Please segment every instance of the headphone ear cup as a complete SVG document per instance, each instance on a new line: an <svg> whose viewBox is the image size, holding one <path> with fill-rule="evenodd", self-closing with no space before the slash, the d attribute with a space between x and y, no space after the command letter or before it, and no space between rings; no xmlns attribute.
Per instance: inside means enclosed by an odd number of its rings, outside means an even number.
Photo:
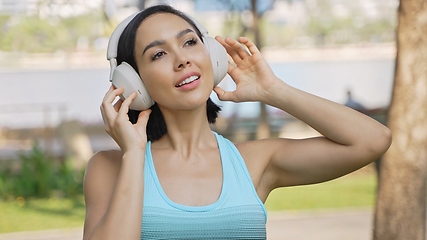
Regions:
<svg viewBox="0 0 427 240"><path fill-rule="evenodd" d="M217 41L213 38L208 36L204 36L203 40L206 47L210 55L214 76L214 86L218 85L223 79L227 73L228 69L228 56L226 51L224 47Z"/></svg>
<svg viewBox="0 0 427 240"><path fill-rule="evenodd" d="M134 70L132 66L125 62L122 62L118 67L114 69L112 80L112 84L117 88L124 87L124 92L119 96L123 100L127 97L134 92L137 92L137 96L132 102L129 107L134 110L138 110L140 111L148 109L155 103L149 94L143 82L136 71Z"/></svg>

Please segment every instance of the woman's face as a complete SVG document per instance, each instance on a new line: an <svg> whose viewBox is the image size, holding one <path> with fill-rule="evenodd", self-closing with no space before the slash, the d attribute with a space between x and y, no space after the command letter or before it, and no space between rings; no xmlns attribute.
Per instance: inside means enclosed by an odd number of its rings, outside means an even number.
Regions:
<svg viewBox="0 0 427 240"><path fill-rule="evenodd" d="M140 76L153 99L157 102L159 106L179 110L187 110L204 105L209 97L213 87L213 71L208 52L204 45L191 25L179 16L168 13L159 13L149 17L143 21L137 30L135 44L135 58L138 68Z"/></svg>

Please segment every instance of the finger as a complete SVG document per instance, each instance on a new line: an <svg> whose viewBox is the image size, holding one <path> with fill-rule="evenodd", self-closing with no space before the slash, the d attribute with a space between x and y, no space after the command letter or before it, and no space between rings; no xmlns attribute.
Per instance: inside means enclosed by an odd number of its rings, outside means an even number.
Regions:
<svg viewBox="0 0 427 240"><path fill-rule="evenodd" d="M115 88L111 85L109 89L105 95L104 94L103 102L105 101L111 103L113 102L115 98L124 92L124 88L123 87Z"/></svg>
<svg viewBox="0 0 427 240"><path fill-rule="evenodd" d="M247 47L249 51L252 55L260 53L259 49L258 48L251 40L246 37L239 37L239 42L243 44Z"/></svg>
<svg viewBox="0 0 427 240"><path fill-rule="evenodd" d="M121 106L118 113L122 116L127 114L129 110L129 107L132 102L136 97L136 92L132 92L121 104Z"/></svg>
<svg viewBox="0 0 427 240"><path fill-rule="evenodd" d="M219 36L216 36L215 38L219 43L223 45L226 50L226 51L234 62L237 64L241 61L242 61L242 59L237 51L235 51L235 49L227 43L226 44L225 39Z"/></svg>
<svg viewBox="0 0 427 240"><path fill-rule="evenodd" d="M107 118L107 117L104 110L103 109L102 105L101 104L100 110L103 121L104 119L104 124L106 124Z"/></svg>
<svg viewBox="0 0 427 240"><path fill-rule="evenodd" d="M104 104L101 104L100 108L101 114L104 124L106 132L109 133L111 129L111 123L114 117L112 114L107 114L106 108L108 108L108 106L105 106L104 108Z"/></svg>
<svg viewBox="0 0 427 240"><path fill-rule="evenodd" d="M114 90L113 86L111 85L108 90L105 94L102 100L102 104L105 102L108 102L108 98L109 99L111 94ZM100 106L102 107L102 105Z"/></svg>
<svg viewBox="0 0 427 240"><path fill-rule="evenodd" d="M107 92L105 93L104 97L105 99L105 96L113 91L114 89L113 85L110 85L110 86Z"/></svg>
<svg viewBox="0 0 427 240"><path fill-rule="evenodd" d="M228 68L227 72L230 73L235 67L236 69L236 64L234 63L228 62Z"/></svg>
<svg viewBox="0 0 427 240"><path fill-rule="evenodd" d="M224 38L220 36L216 36L215 38L220 44L224 46L225 49L226 47L226 50L230 50L233 51L231 47L231 46L226 43Z"/></svg>
<svg viewBox="0 0 427 240"><path fill-rule="evenodd" d="M228 92L226 91L220 87L216 86L213 90L214 90L218 97L221 101L234 101L233 92Z"/></svg>
<svg viewBox="0 0 427 240"><path fill-rule="evenodd" d="M121 87L117 89L115 89L111 86L110 88L104 97L100 108L101 110L102 115L104 119L112 120L116 115L117 113L114 108L112 104L112 103L116 98L118 96L123 93L124 90L123 87Z"/></svg>
<svg viewBox="0 0 427 240"><path fill-rule="evenodd" d="M230 38L226 38L225 41L227 44L231 46L233 50L237 53L240 59L246 58L246 57L250 56L250 54L246 48L247 47L234 39Z"/></svg>
<svg viewBox="0 0 427 240"><path fill-rule="evenodd" d="M116 89L112 86L111 85L107 92L105 95L101 105L101 112L105 112L104 116L112 117L118 112L113 110L116 108L112 107L112 104L117 97L118 96L123 93L124 90L123 87Z"/></svg>
<svg viewBox="0 0 427 240"><path fill-rule="evenodd" d="M147 122L148 124L149 117L152 111L150 110L152 109L146 109L148 110L141 111L138 117L137 123L135 125L139 128L137 129L146 131Z"/></svg>

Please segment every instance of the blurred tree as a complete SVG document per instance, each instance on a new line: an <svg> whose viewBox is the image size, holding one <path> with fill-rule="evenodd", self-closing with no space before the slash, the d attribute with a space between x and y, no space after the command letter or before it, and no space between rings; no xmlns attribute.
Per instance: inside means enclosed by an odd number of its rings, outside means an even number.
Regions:
<svg viewBox="0 0 427 240"><path fill-rule="evenodd" d="M388 116L388 124L393 133L393 143L382 159L380 170L378 196L376 206L373 237L376 240L420 240L426 238L426 188L427 154L427 64L427 0L401 0L398 10L397 48L398 49L394 85L391 105Z"/></svg>
<svg viewBox="0 0 427 240"><path fill-rule="evenodd" d="M276 0L271 0L262 2L257 0L250 0L249 4L245 4L241 2L237 2L232 0L223 0L226 6L229 6L229 11L234 10L243 11L248 10L251 14L250 20L249 24L240 18L241 22L242 30L243 28L241 35L247 35L249 30L253 35L255 45L262 51L263 46L261 29L260 25L261 19L266 12L273 7ZM256 138L261 139L270 137L271 132L268 120L268 115L267 108L266 104L260 102L260 113L258 125L256 131Z"/></svg>
<svg viewBox="0 0 427 240"><path fill-rule="evenodd" d="M255 41L255 45L260 49L262 50L263 44L261 40L260 23L260 19L265 12L262 12L257 9L258 5L257 4L258 0L251 0L251 11L253 20L252 29L254 36ZM267 108L265 103L260 102L260 116L258 125L257 130L257 136L256 134L257 139L261 139L270 137L271 133L269 124L268 119L268 115ZM274 2L275 1L272 1L272 6Z"/></svg>
<svg viewBox="0 0 427 240"><path fill-rule="evenodd" d="M250 9L252 16L252 20L253 18L251 29L253 33L255 45L262 51L263 46L261 29L260 25L261 19L266 12L273 7L276 0L270 0L268 4L264 6L260 4L262 0L250 0ZM267 138L271 136L271 131L270 126L268 120L268 116L267 107L265 103L260 102L260 112L259 121L256 134L256 138L259 139ZM293 0L284 0L292 4Z"/></svg>
<svg viewBox="0 0 427 240"><path fill-rule="evenodd" d="M390 42L394 41L394 31L396 27L395 18L396 20L395 6L388 1L374 1L370 2L362 1L357 1L347 2L340 0L315 0L311 1L304 1L306 10L308 14L308 22L306 32L313 40L314 45L320 46L325 45L360 43L367 43Z"/></svg>
<svg viewBox="0 0 427 240"><path fill-rule="evenodd" d="M146 0L138 0L138 8L141 10L145 9L146 4Z"/></svg>
<svg viewBox="0 0 427 240"><path fill-rule="evenodd" d="M44 19L37 16L32 16L24 17L13 23L4 23L3 27L0 31L0 51L11 51L33 53L51 53L59 50L64 51L75 51L77 46L78 39L82 37L86 37L92 41L101 35L97 26L98 18L94 13L61 19L54 21L50 19ZM94 24L86 24L91 21Z"/></svg>

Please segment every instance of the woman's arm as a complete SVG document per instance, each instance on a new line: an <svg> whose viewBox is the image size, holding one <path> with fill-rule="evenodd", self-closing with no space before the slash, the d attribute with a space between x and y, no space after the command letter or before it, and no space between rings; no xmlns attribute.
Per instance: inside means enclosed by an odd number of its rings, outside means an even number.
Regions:
<svg viewBox="0 0 427 240"><path fill-rule="evenodd" d="M121 153L98 152L90 160L85 174L84 185L84 192L86 207L86 215L84 229L84 239L140 239L142 216L143 186L143 170L144 155L136 153L132 156L131 154L125 155L121 159Z"/></svg>
<svg viewBox="0 0 427 240"><path fill-rule="evenodd" d="M388 148L391 142L391 135L390 130L375 120L352 109L333 102L307 93L291 87L281 82L269 91L269 97L263 100L267 104L280 108L306 123L323 135L320 137L296 140L286 139L268 139L240 145L243 153L250 159L254 152L263 153L259 158L267 157L264 174L268 175L268 182L262 184L268 184L271 189L278 187L316 183L330 180L352 172L378 159Z"/></svg>
<svg viewBox="0 0 427 240"><path fill-rule="evenodd" d="M86 206L86 215L83 239L132 239L136 240L141 238L142 213L144 177L143 171L146 143L145 127L149 116L150 111L142 111L138 121L134 126L130 123L127 117L127 113L129 105L136 95L134 94L129 97L123 102L120 101L113 106L112 103L117 96L122 93L123 89L116 89L110 88L103 100L101 110L107 131L119 145L122 151L112 151L96 153L90 160L86 170L84 182L84 191Z"/></svg>
<svg viewBox="0 0 427 240"><path fill-rule="evenodd" d="M218 87L214 89L218 95L219 99L238 102L245 101L259 101L283 110L306 123L323 135L323 137L299 140L281 139L269 139L239 144L239 149L247 162L249 170L253 169L255 184L265 191L264 195L276 187L314 183L325 181L338 177L360 168L375 160L388 149L391 142L391 134L389 129L371 118L344 106L299 90L288 85L274 74L254 44L248 38L239 38L239 42L232 39L223 39L217 36L217 40L225 46L236 65L229 64L228 72L236 83L236 89L232 92L227 92ZM247 46L248 51L242 45Z"/></svg>

